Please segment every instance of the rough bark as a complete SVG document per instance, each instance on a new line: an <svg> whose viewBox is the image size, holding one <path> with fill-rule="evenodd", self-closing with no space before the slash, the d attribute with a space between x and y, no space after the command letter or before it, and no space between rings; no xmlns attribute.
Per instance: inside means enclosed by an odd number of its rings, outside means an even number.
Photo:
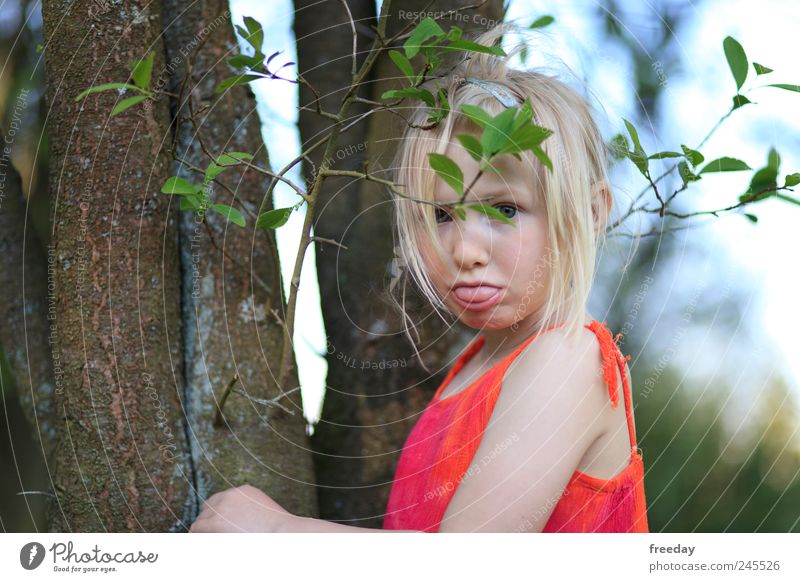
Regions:
<svg viewBox="0 0 800 582"><path fill-rule="evenodd" d="M54 227L55 295L54 359L63 368L62 389L55 389L58 441L55 457L55 491L58 502L50 528L56 531L166 531L186 523L191 476L180 417L182 343L180 333L180 289L176 215L168 213L169 199L158 191L169 174L169 156L164 146L168 128L167 100L161 98L112 118L109 113L120 97L116 92L101 92L76 103L75 97L85 88L102 83L124 81L129 77L129 63L155 50L155 71L165 68L161 42L161 2L122 0L101 11L92 1L62 2L46 0L43 5L50 159Z"/></svg>
<svg viewBox="0 0 800 582"><path fill-rule="evenodd" d="M53 413L54 380L53 368L49 346L48 321L47 264L44 252L34 234L19 174L2 153L0 164L0 269L4 283L0 287L0 342L6 356L10 370L15 379L21 407L45 462L49 457L55 444L55 431Z"/></svg>
<svg viewBox="0 0 800 582"><path fill-rule="evenodd" d="M348 247L348 251L316 245L316 258L323 314L328 340L326 393L321 416L312 437L319 490L321 517L367 527L380 527L398 456L408 432L444 376L444 363L467 341L463 333L444 335L446 327L437 317L428 317L421 328L422 356L433 375L424 370L404 334L399 316L378 297L388 283L387 269L394 255L391 231L392 210L385 188L372 182L333 179L325 183L314 226L316 236L335 239ZM298 64L302 73L323 97L323 107L334 112L344 89L349 85L352 32L340 2L333 0L320 4L296 0L295 32L298 39ZM389 179L377 169L387 167L403 125L395 115L384 113L371 116L366 123L347 132L333 169L361 169L365 156L376 175ZM406 0L392 3L388 32L391 36L410 21L398 18L400 9L406 12L451 10L475 2ZM363 96L379 102L382 92L397 85L397 71L385 53L379 60ZM301 140L307 144L330 124L308 107L314 95L301 86L300 103L308 108L300 113ZM468 30L501 17L501 2L492 0L476 10L466 10L467 18L450 22ZM369 2L347 2L356 20L371 15ZM313 3L315 19L302 18L304 8ZM369 35L360 28L361 51L368 46ZM364 110L354 105L351 117Z"/></svg>
<svg viewBox="0 0 800 582"><path fill-rule="evenodd" d="M317 512L312 461L299 389L284 396L276 384L281 351L284 298L274 231L255 230L254 215L272 208L272 200L263 200L269 180L255 171L240 167L229 169L217 179L229 188L213 185L212 201L248 210L246 229L236 226L217 213L207 213L204 225L195 213L178 211L176 199L170 209L170 216L180 216L180 241L183 284L183 324L185 343L186 406L198 492L201 500L220 490L248 483L265 491L290 512L315 517ZM165 0L164 29L170 92L181 97L172 99L173 115L177 117L176 154L190 165L205 168L213 157L232 150L256 155L254 162L265 167L269 163L253 94L248 86L237 86L219 95L213 91L219 82L238 73L226 61L239 51L226 0L202 0L188 4L175 0ZM217 405L235 375L239 376L222 407L226 425L215 426ZM172 170L198 183L202 177L177 161ZM280 406L268 406L250 399L278 399ZM296 370L290 378L291 387L298 386ZM195 124L189 118L195 110ZM264 51L270 50L267 38ZM184 81L190 66L190 77Z"/></svg>

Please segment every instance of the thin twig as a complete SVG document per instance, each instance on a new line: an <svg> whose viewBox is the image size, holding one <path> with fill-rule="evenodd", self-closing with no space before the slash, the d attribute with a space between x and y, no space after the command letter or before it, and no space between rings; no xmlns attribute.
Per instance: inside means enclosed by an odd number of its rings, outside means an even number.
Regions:
<svg viewBox="0 0 800 582"><path fill-rule="evenodd" d="M340 0L341 3L346 11L352 32L352 55L351 76L353 81L356 81L357 69L357 34L353 17L346 0Z"/></svg>
<svg viewBox="0 0 800 582"><path fill-rule="evenodd" d="M284 392L272 399L264 399L256 398L238 390L233 390L233 392L242 396L253 402L264 405L273 406L277 406L293 416L294 411L287 408L278 402L281 399L287 396L293 392L300 389L302 387L298 386L296 387Z"/></svg>
<svg viewBox="0 0 800 582"><path fill-rule="evenodd" d="M225 423L223 415L223 408L225 403L235 384L239 379L238 373L235 373L233 377L227 386L222 395L216 408L216 416L214 424L215 428L221 428L225 426Z"/></svg>
<svg viewBox="0 0 800 582"><path fill-rule="evenodd" d="M325 150L322 156L320 171L316 177L311 189L303 227L291 279L282 346L282 352L277 385L281 388L292 368L292 336L294 329L294 321L300 277L306 251L309 245L318 197L324 178L321 174L328 170L340 131L339 125L335 124L327 138ZM376 62L379 52L376 45L381 41L376 40L366 57L351 86L342 100L338 114L339 119L344 119L355 95L358 86L367 76ZM378 35L381 39L385 33L391 0L384 0L379 17Z"/></svg>
<svg viewBox="0 0 800 582"><path fill-rule="evenodd" d="M345 250L348 250L348 247L332 239L315 236L312 236L310 240L320 242L331 244L339 247Z"/></svg>
<svg viewBox="0 0 800 582"><path fill-rule="evenodd" d="M16 495L44 495L49 496L54 498L58 497L51 492L45 491L21 491L16 493Z"/></svg>

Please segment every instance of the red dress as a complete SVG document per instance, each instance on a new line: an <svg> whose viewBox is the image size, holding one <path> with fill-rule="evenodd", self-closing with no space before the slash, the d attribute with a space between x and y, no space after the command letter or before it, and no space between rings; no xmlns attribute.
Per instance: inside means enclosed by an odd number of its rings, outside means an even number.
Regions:
<svg viewBox="0 0 800 582"><path fill-rule="evenodd" d="M485 337L481 335L458 358L408 436L399 459L382 528L437 532L448 505L460 481L464 477L477 450L497 398L505 371L516 357L538 334L529 338L512 353L463 390L440 401L440 395L451 380L483 345ZM594 332L600 342L604 376L613 408L618 407L618 374L622 375L623 393L631 448L629 465L612 479L601 479L575 470L542 531L547 532L648 532L643 476L644 470L641 452L637 446L631 408L631 396L624 365L631 356L623 357L616 343L621 335L613 339L605 324L594 321L584 326Z"/></svg>

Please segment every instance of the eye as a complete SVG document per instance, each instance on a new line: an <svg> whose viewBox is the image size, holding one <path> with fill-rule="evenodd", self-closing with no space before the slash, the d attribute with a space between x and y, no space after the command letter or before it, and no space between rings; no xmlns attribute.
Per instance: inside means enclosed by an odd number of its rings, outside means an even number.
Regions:
<svg viewBox="0 0 800 582"><path fill-rule="evenodd" d="M508 218L513 218L516 214L518 210L514 205L506 204L500 204L495 206L495 208L499 209L501 213L502 213Z"/></svg>
<svg viewBox="0 0 800 582"><path fill-rule="evenodd" d="M437 223L441 223L445 222L450 219L449 213L443 208L439 206L435 206L435 219Z"/></svg>

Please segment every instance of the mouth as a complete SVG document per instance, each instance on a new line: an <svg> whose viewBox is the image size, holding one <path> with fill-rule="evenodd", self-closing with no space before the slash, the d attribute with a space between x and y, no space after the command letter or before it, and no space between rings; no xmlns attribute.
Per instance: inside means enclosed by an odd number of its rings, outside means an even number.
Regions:
<svg viewBox="0 0 800 582"><path fill-rule="evenodd" d="M463 285L452 288L452 298L462 307L471 311L484 311L496 305L502 298L502 289L491 285L480 285L470 286Z"/></svg>

